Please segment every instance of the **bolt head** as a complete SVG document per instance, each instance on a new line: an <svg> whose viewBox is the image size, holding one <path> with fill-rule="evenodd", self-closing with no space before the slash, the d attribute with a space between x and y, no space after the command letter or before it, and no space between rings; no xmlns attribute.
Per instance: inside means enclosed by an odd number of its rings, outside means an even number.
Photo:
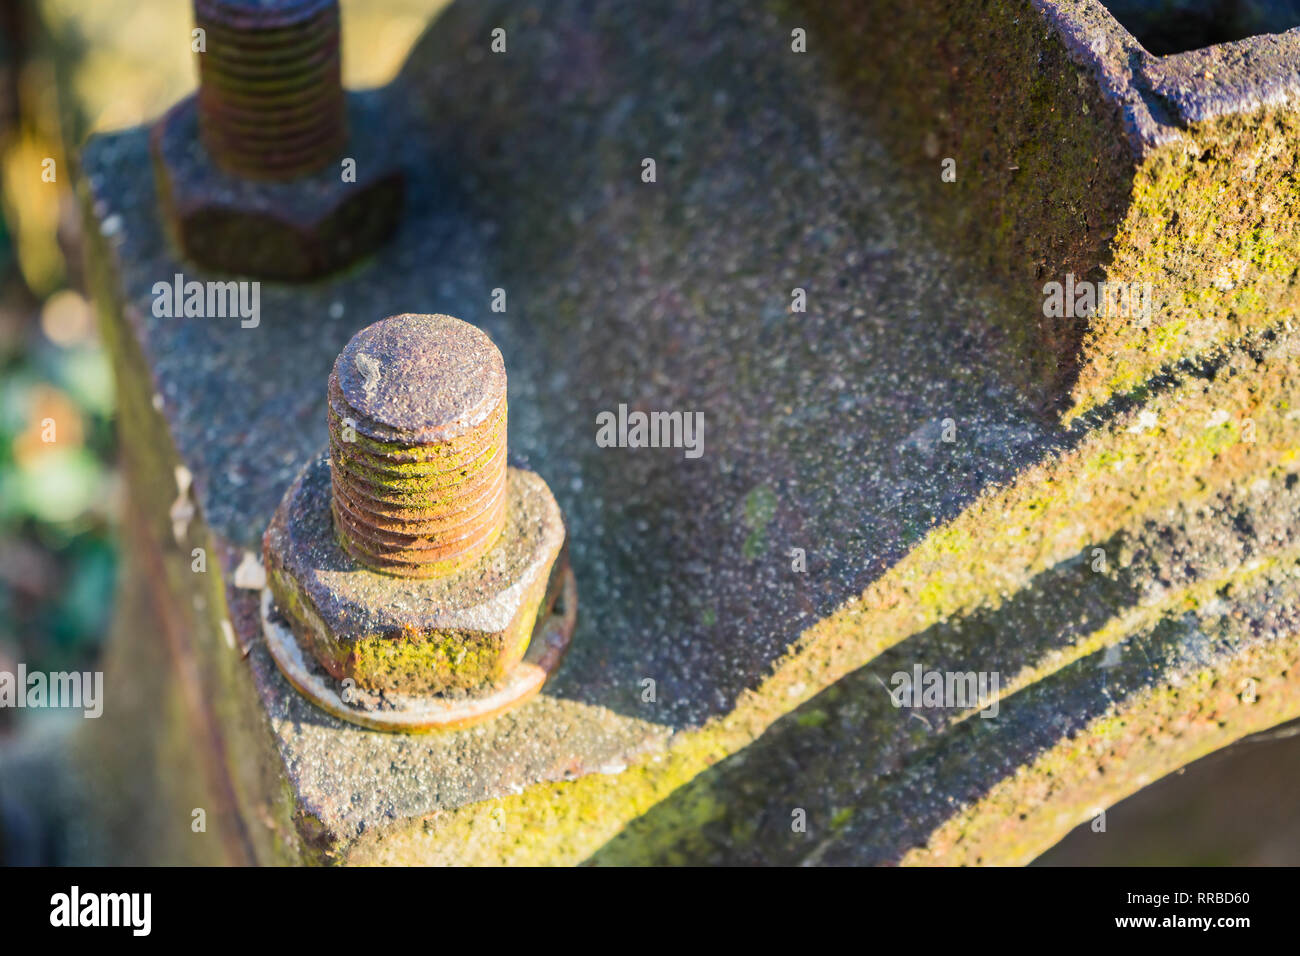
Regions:
<svg viewBox="0 0 1300 956"><path fill-rule="evenodd" d="M369 570L352 558L340 544L330 513L331 479L328 459L322 456L305 468L285 496L262 540L270 590L301 648L337 681L353 679L358 705L383 708L385 696L472 695L491 692L523 658L538 619L550 613L566 563L564 556L565 532L560 510L544 481L537 474L513 468L508 471L508 514L506 526L494 548L472 565L450 576L430 579L399 578Z"/></svg>
<svg viewBox="0 0 1300 956"><path fill-rule="evenodd" d="M506 394L507 379L503 356L488 335L472 324L445 314L403 314L390 316L355 333L339 355L332 370L342 400L358 419L360 429L373 439L415 445L452 443L479 426L500 408Z"/></svg>
<svg viewBox="0 0 1300 956"><path fill-rule="evenodd" d="M333 272L376 250L391 234L399 221L406 177L397 162L380 101L371 94L348 95L349 142L336 161L311 174L284 182L255 181L234 175L217 167L200 140L195 96L178 103L153 127L151 142L161 207L170 234L186 257L214 271L290 281L306 280ZM355 160L355 181L344 182L343 160Z"/></svg>

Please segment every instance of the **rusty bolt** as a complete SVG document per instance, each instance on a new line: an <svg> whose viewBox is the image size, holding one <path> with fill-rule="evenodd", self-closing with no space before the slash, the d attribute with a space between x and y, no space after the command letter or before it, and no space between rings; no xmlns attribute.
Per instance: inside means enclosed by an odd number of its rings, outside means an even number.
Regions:
<svg viewBox="0 0 1300 956"><path fill-rule="evenodd" d="M405 316L393 318L359 332L337 358L328 386L334 517L344 547L360 562L376 570L412 577L442 576L473 562L490 548L504 527L506 516L506 375L500 352L485 334L449 316ZM412 393L389 386L388 382L428 384Z"/></svg>
<svg viewBox="0 0 1300 956"><path fill-rule="evenodd" d="M162 205L171 233L185 255L208 268L275 279L304 280L333 271L374 250L393 230L399 218L404 185L382 94L346 95L341 82L339 0L194 0L195 23L204 31L205 47L198 54L199 92L176 105L155 126L151 139Z"/></svg>
<svg viewBox="0 0 1300 956"><path fill-rule="evenodd" d="M308 464L288 490L263 538L269 588L263 606L268 647L290 682L316 703L340 717L374 728L406 731L465 725L515 705L532 695L555 668L572 634L577 602L559 507L541 477L506 465L506 375L501 354L485 333L449 315L392 316L357 333L337 358L327 386L328 454Z"/></svg>
<svg viewBox="0 0 1300 956"><path fill-rule="evenodd" d="M205 32L209 47L199 58L200 87L197 98L200 135L214 161L223 169L252 178L289 179L319 170L340 154L347 140L345 101L341 77L339 8L336 0L300 0L267 4L256 0L194 0L195 25Z"/></svg>

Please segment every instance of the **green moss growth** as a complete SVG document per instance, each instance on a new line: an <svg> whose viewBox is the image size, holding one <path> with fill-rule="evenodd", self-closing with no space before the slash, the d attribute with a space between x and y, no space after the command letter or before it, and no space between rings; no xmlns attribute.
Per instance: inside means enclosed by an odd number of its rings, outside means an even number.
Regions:
<svg viewBox="0 0 1300 956"><path fill-rule="evenodd" d="M743 524L749 531L742 548L743 555L747 561L752 561L759 557L767 548L767 527L775 516L777 501L775 493L764 485L751 490L745 498L743 513Z"/></svg>
<svg viewBox="0 0 1300 956"><path fill-rule="evenodd" d="M685 861L704 851L710 824L725 826L733 786L712 775L692 781L722 758L745 750L789 711L897 645L944 620L967 618L979 608L997 608L1037 575L1128 529L1137 529L1175 503L1194 503L1262 477L1281 481L1300 459L1300 422L1288 413L1300 398L1300 376L1293 374L1295 341L1284 337L1271 345L1264 361L1236 352L1213 378L1191 375L1091 434L1074 448L1023 472L1011 483L990 490L953 521L934 530L859 597L809 629L761 687L744 695L731 716L673 738L666 753L652 755L614 776L591 774L571 782L542 785L498 802L510 823L503 832L491 828L488 807L470 806L426 823L439 838L417 840L409 831L380 834L355 850L365 862L391 862L418 857L481 863L581 862L671 794L653 825L641 825L600 852L602 862ZM1071 646L1042 655L1011 681L1003 697L1015 698L1146 625L1206 604L1224 585L1245 586L1271 572L1269 561L1168 594L1165 602L1124 611ZM1016 860L1045 848L1074 821L1004 814L1005 806L991 802L981 812L1006 831L1006 852L981 851L982 861ZM1258 710L1186 742L1175 759L1186 760L1267 722L1300 712L1300 697L1289 692L1268 715ZM1128 792L1146 777L1146 764L1126 757L1110 764L1108 793ZM805 732L824 733L835 724L818 716L826 703L791 718ZM1036 782L1050 780L1050 766L1033 764L1016 777L1020 800ZM1158 711L1134 705L1127 730L1139 735L1152 731ZM1256 440L1247 442L1236 425L1251 415ZM958 844L932 843L929 856L911 861L947 859L938 847ZM1234 427L1210 423L1225 409ZM917 723L917 743L927 735Z"/></svg>
<svg viewBox="0 0 1300 956"><path fill-rule="evenodd" d="M1059 840L1070 826L1089 820L1146 784L1249 734L1267 729L1294 717L1300 709L1300 656L1294 634L1240 656L1230 667L1206 668L1179 686L1159 684L1126 705L1122 716L1114 713L1093 721L1082 731L1057 744L937 829L926 845L906 854L901 862L908 865L1027 864ZM1257 682L1257 700L1243 700L1238 690L1248 680Z"/></svg>
<svg viewBox="0 0 1300 956"><path fill-rule="evenodd" d="M937 242L963 250L971 270L967 280L986 287L992 300L1003 305L992 312L1012 360L1007 364L1026 389L1046 406L1059 406L1077 373L1084 323L1070 317L1044 316L1042 285L1070 274L1098 280L1113 234L1127 211L1135 164L1117 107L1104 98L1093 79L1073 60L1029 0L992 0L954 5L936 0L890 0L868 6L845 2L798 5L797 17L813 21L819 41L829 45L845 89L877 120L901 165L914 179ZM941 161L950 158L956 161L956 182L941 180ZM871 37L871 55L862 55L863 37Z"/></svg>
<svg viewBox="0 0 1300 956"><path fill-rule="evenodd" d="M1094 320L1084 343L1081 373L1073 391L1071 417L1109 400L1114 394L1131 391L1158 370L1215 347L1231 343L1294 314L1300 297L1296 263L1300 245L1300 118L1292 109L1276 108L1193 125L1178 140L1147 155L1133 179L1129 209L1116 234L1105 274L1109 282L1152 282L1157 308L1149 321L1116 316Z"/></svg>
<svg viewBox="0 0 1300 956"><path fill-rule="evenodd" d="M450 500L457 496L459 487L479 475L494 462L498 463L505 457L504 447L499 447L481 458L461 462L453 469L430 470L425 465L408 463L376 468L373 460L349 452L345 446L334 446L332 453L353 477L373 486L376 495L410 497L446 491L440 498Z"/></svg>
<svg viewBox="0 0 1300 956"><path fill-rule="evenodd" d="M1122 394L1130 394L1156 373L1190 357L1220 348L1295 312L1300 296L1296 265L1300 236L1300 113L1285 105L1192 125L1158 148L1132 145L1115 104L1104 98L1093 75L1073 60L1030 2L1004 0L956 5L898 0L855 10L823 3L807 10L837 57L843 82L875 113L901 164L911 171L922 194L936 239L964 249L975 281L985 281L1003 308L993 315L1030 391L1063 413L1066 423ZM1078 281L1151 284L1155 308L1074 317L1044 317L1044 284L1064 281L1068 272ZM938 163L947 157L957 161L957 182L941 182ZM860 37L873 36L873 56L860 56Z"/></svg>

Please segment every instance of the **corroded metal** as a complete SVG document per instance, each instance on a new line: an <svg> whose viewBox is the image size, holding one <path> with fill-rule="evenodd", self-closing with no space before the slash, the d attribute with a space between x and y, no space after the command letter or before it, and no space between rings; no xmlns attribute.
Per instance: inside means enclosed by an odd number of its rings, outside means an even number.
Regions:
<svg viewBox="0 0 1300 956"><path fill-rule="evenodd" d="M198 92L175 105L152 127L151 142L161 211L171 236L187 258L216 271L300 282L336 271L375 251L393 232L401 216L411 149L402 136L399 106L377 93L346 93L341 80L338 0L194 0L194 17L204 40L197 57L200 82Z"/></svg>
<svg viewBox="0 0 1300 956"><path fill-rule="evenodd" d="M339 7L337 0L287 0L271 3L254 0L194 0L195 24L206 33L206 49L198 56L200 87L198 95L199 125L202 139L213 159L223 170L252 178L284 180L319 170L340 155L347 138L345 99L341 76Z"/></svg>
<svg viewBox="0 0 1300 956"><path fill-rule="evenodd" d="M572 634L577 600L559 507L541 477L506 465L506 374L502 355L485 333L451 316L400 314L357 332L334 362L327 390L330 453L309 463L286 493L262 540L270 590L262 614L267 643L278 666L298 690L325 710L370 728L405 731L463 726L517 705L535 693L558 664Z"/></svg>
<svg viewBox="0 0 1300 956"><path fill-rule="evenodd" d="M557 593L538 617L525 658L509 671L502 683L477 696L387 696L388 707L358 707L356 694L343 690L306 655L283 618L275 613L271 591L264 591L260 605L263 633L272 657L295 689L331 715L372 730L407 733L455 729L478 723L519 705L536 694L559 665L571 641L576 619L576 583L572 572L566 563L556 580Z"/></svg>
<svg viewBox="0 0 1300 956"><path fill-rule="evenodd" d="M405 577L445 576L475 561L493 545L506 523L506 378L502 356L490 339L475 327L449 316L405 315L388 318L357 333L338 357L329 380L329 425L333 491L331 507L342 544L353 557L370 568Z"/></svg>
<svg viewBox="0 0 1300 956"><path fill-rule="evenodd" d="M824 4L826 28L808 33L844 46L845 85L831 79L829 54L773 56L773 10L737 0L565 4L567 15L527 19L536 4L452 4L412 57L391 98L412 104L455 161L412 169L413 194L463 194L467 203L412 205L400 252L289 303L322 329L224 335L150 314L150 284L161 276L157 224L142 210L141 136L131 132L98 138L88 152L85 201L128 426L162 393L170 441L137 434L144 473L170 479L173 450L195 474L199 508L215 539L248 546L286 480L284 461L310 459L321 383L357 315L401 312L404 302L469 300L494 285L526 288L527 306L493 318L514 343L510 374L549 399L523 416L515 394L510 439L562 483L575 522L575 565L599 574L585 601L585 645L550 698L452 741L388 740L338 727L279 679L237 589L209 602L205 622L230 610L246 666L230 665L225 644L196 629L193 645L218 701L231 765L269 767L246 803L285 808L268 827L249 818L277 863L328 852L330 862L556 863L601 858L774 863L1023 862L1132 790L1240 736L1300 715L1294 501L1300 379L1295 332L1177 370L1063 431L1031 415L1006 378L1025 355L981 331L995 312L1016 319L1010 291L976 282L956 242L936 242L898 157L923 153L927 123L941 146L923 181L948 203L937 235L955 240L956 224L986 226L1025 271L1083 272L1054 237L1109 228L1085 200L1135 180L1111 175L1123 154L1104 122L1203 147L1198 117L1213 90L1240 90L1242 102L1279 102L1296 70L1273 69L1253 88L1238 79L1273 47L1300 48L1295 35L1166 58L1144 58L1097 3L959 4ZM329 466L322 463L283 512L273 555L291 557L302 603L331 635L379 633L400 649L419 593L428 634L446 579L413 580L369 572L344 552L331 531ZM707 408L711 440L703 461L592 446L592 413L621 400ZM881 682L916 662L947 672L1000 670L1005 693L997 719L896 707ZM644 122L681 148L680 181L651 201L628 185L627 124ZM1244 166L1188 147L1166 165L1224 182L1168 194L1171 211L1196 198L1237 217L1260 207L1221 200ZM1230 235L1170 214L1171 250L1194 264ZM766 276L796 276L820 301L791 323ZM527 23L508 57L465 69L468 45ZM1258 145L1295 142L1283 128L1239 110L1230 122ZM889 148L862 109L920 118ZM181 551L169 587L188 608L194 578ZM1035 231L1034 205L1049 205L1064 232ZM958 183L939 181L937 159L958 157ZM353 673L342 638L329 678ZM807 549L808 573L792 573L787 548ZM680 116L664 102L666 77L683 96ZM489 816L504 799L511 824L496 833ZM1233 442L1247 413L1258 442ZM941 415L958 423L955 443L941 440ZM789 826L792 807L807 809L807 832ZM1282 177L1296 165L1272 161L1257 168ZM873 69L894 83L856 86Z"/></svg>

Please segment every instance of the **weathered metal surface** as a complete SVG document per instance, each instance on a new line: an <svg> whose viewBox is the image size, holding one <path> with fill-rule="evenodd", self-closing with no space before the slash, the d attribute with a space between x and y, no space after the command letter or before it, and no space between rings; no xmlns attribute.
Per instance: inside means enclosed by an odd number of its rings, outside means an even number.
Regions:
<svg viewBox="0 0 1300 956"><path fill-rule="evenodd" d="M355 693L341 691L337 682L304 653L294 634L275 611L270 591L263 592L262 609L263 635L269 651L287 680L302 694L330 715L373 730L408 733L434 730L445 731L467 727L500 714L534 696L557 669L569 645L576 620L577 602L576 582L566 562L557 566L557 594L538 619L525 657L488 693L471 696L386 696L384 709L359 708Z"/></svg>
<svg viewBox="0 0 1300 956"><path fill-rule="evenodd" d="M206 50L198 54L200 89L163 116L153 129L152 150L161 201L171 236L186 257L218 271L300 282L336 271L373 252L390 236L402 211L404 172L396 145L392 117L378 114L375 98L344 94L339 69L338 0L263 4L232 0L195 0L195 23L205 31Z"/></svg>
<svg viewBox="0 0 1300 956"><path fill-rule="evenodd" d="M509 471L507 522L490 550L458 569L421 578L380 573L339 542L349 529L339 525L331 510L330 464L323 457L310 465L288 491L267 532L263 545L269 582L281 611L305 648L337 682L350 679L356 687L356 706L363 709L385 709L392 695L468 694L486 693L524 657L537 617L547 615L558 594L563 567L564 528L558 507L542 479L520 469Z"/></svg>
<svg viewBox="0 0 1300 956"><path fill-rule="evenodd" d="M1009 306L994 320L1020 353L1016 369L1007 370L1048 410L1069 420L1131 394L1165 367L1209 354L1272 325L1276 316L1300 308L1300 291L1288 262L1300 236L1292 170L1300 161L1300 127L1294 106L1300 82L1300 29L1163 56L1152 55L1095 0L996 0L988 5L879 0L859 5L826 4L807 7L846 92L874 114L901 164L919 173L916 184L944 241L960 244L976 278L996 285ZM1069 277L1081 284L1150 287L1150 308L1047 312L1043 286ZM944 158L958 162L956 182L943 183L937 171ZM876 30L874 55L864 58L858 39Z"/></svg>
<svg viewBox="0 0 1300 956"><path fill-rule="evenodd" d="M523 664L533 634L572 579L564 552L564 523L550 491L538 476L506 467L506 375L501 353L484 332L448 315L400 314L371 324L354 335L335 361L329 380L329 456L309 464L287 492L262 541L271 592L308 660L314 660L323 675L348 684L347 709L330 711L374 728L404 729L461 726L524 701L556 665L572 631L572 606L558 646ZM300 690L316 690L321 678L304 683L299 662L281 651L275 660ZM362 436L375 450L357 451Z"/></svg>
<svg viewBox="0 0 1300 956"><path fill-rule="evenodd" d="M561 0L540 10L511 2L455 5L436 23L389 94L419 116L402 142L434 158L412 170L409 214L389 255L314 288L264 289L260 328L150 314L150 288L177 268L157 226L140 131L95 140L85 157L89 202L123 307L107 317L139 353L228 571L256 544L285 487L327 438L318 385L354 329L400 309L453 312L490 332L510 367L511 448L548 479L564 509L585 608L566 665L531 703L463 732L420 737L365 734L318 712L281 678L263 643L255 596L226 591L243 662L227 666L213 649L214 684L255 700L266 730L234 729L240 751L284 768L281 792L240 782L245 813L270 804L280 860L558 862L605 860L1014 862L1032 858L1079 820L1211 749L1300 713L1294 546L1261 516L1291 514L1300 434L1294 333L1259 306L1257 336L1212 320L1193 327L1173 356L1210 348L1213 362L1165 366L1119 348L1113 368L1142 386L1113 389L1065 427L1012 385L1035 359L1022 306L1051 270L1096 263L1124 216L1175 237L1153 261L1233 258L1132 200L1134 158L1149 141L1175 186L1188 143L1212 144L1203 210L1251 137L1267 130L1263 181L1275 182L1292 146L1290 102L1234 113L1227 125L1184 129L1143 89L1106 86L1135 62L1134 42L1085 43L1117 28L1097 3L958 5L833 3L770 10L728 0L595 4ZM1002 670L999 718L896 709L879 681L919 663L936 671ZM595 416L618 407L705 411L705 453L597 446ZM1017 262L1034 284L982 283L988 262ZM513 38L508 56L486 50L495 27ZM958 182L940 184L937 163L955 155ZM794 27L808 27L809 54L789 50ZM940 49L970 51L989 79ZM808 312L789 310L794 287L808 292ZM644 157L658 159L657 182L640 180ZM509 292L506 313L489 309L495 288Z"/></svg>
<svg viewBox="0 0 1300 956"><path fill-rule="evenodd" d="M449 315L406 315L389 317L358 332L340 354L329 379L330 448L333 494L331 505L343 546L356 560L373 569L409 577L447 576L477 561L493 546L506 524L506 374L500 352L483 332Z"/></svg>
<svg viewBox="0 0 1300 956"><path fill-rule="evenodd" d="M227 172L256 179L284 180L318 171L339 156L348 138L340 58L340 18L337 0L314 0L310 2L249 3L244 0L194 0L195 26L204 32L205 47L198 56L200 87L197 98L201 139L217 165Z"/></svg>

